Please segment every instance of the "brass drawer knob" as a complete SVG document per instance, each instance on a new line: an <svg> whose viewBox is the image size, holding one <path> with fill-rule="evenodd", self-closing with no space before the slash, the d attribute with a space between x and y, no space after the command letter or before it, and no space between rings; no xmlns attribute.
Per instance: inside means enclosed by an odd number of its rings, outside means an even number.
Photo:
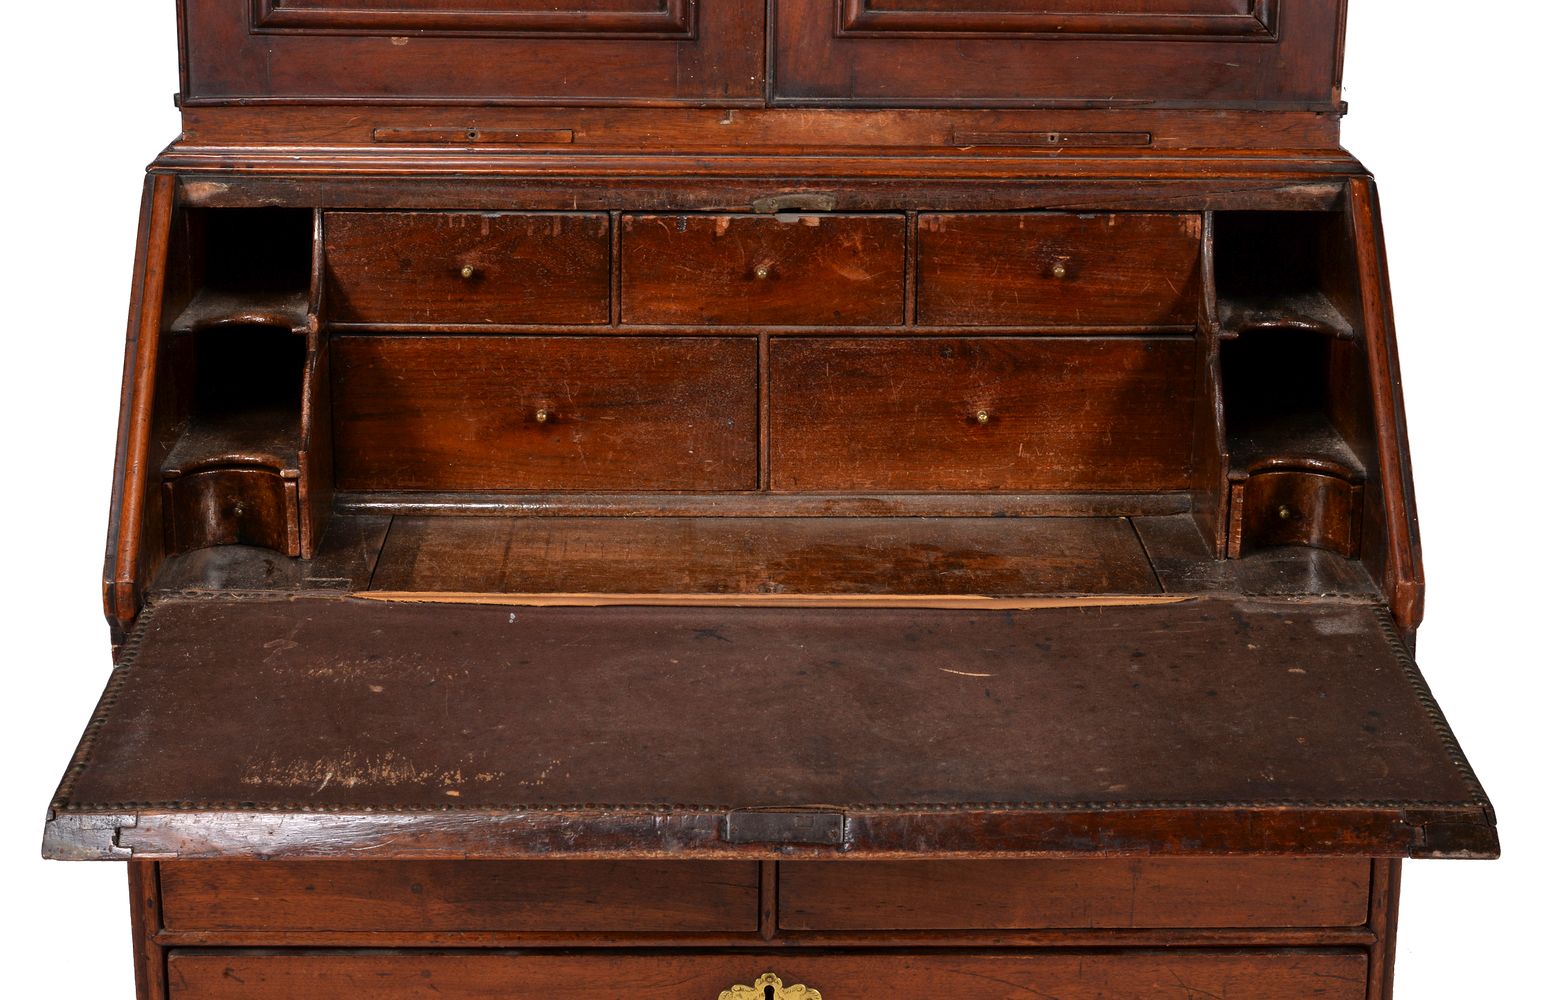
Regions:
<svg viewBox="0 0 1554 1000"><path fill-rule="evenodd" d="M761 263L754 268L754 277L758 280L766 280L772 275L772 266L768 263Z"/></svg>
<svg viewBox="0 0 1554 1000"><path fill-rule="evenodd" d="M464 280L471 280L476 276L477 270L472 264L466 264L461 267L459 274Z"/></svg>
<svg viewBox="0 0 1554 1000"><path fill-rule="evenodd" d="M1052 266L1051 273L1054 278L1060 280L1065 278L1068 273L1065 261L1059 261Z"/></svg>
<svg viewBox="0 0 1554 1000"><path fill-rule="evenodd" d="M986 409L979 409L975 414L975 420L978 425L985 426L989 424L991 420L991 413Z"/></svg>
<svg viewBox="0 0 1554 1000"><path fill-rule="evenodd" d="M757 979L753 986L736 985L720 993L719 1000L822 1000L820 992L800 984L785 987L782 980L773 973L766 973Z"/></svg>
<svg viewBox="0 0 1554 1000"><path fill-rule="evenodd" d="M544 408L540 408L535 411L534 418L537 424L544 424L550 421L552 415L548 409Z"/></svg>

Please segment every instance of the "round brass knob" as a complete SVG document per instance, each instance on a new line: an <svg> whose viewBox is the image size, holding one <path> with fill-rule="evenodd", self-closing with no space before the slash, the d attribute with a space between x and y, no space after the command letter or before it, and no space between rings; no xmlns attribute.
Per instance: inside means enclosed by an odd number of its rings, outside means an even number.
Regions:
<svg viewBox="0 0 1554 1000"><path fill-rule="evenodd" d="M1051 271L1052 276L1057 279L1064 279L1067 275L1067 269L1065 263L1060 261L1052 266Z"/></svg>
<svg viewBox="0 0 1554 1000"><path fill-rule="evenodd" d="M466 280L472 279L477 273L476 269L473 265L467 264L460 269L460 276Z"/></svg>
<svg viewBox="0 0 1554 1000"><path fill-rule="evenodd" d="M1294 508L1287 504L1281 504L1276 511L1278 517L1282 520L1290 520L1294 518L1296 514Z"/></svg>
<svg viewBox="0 0 1554 1000"><path fill-rule="evenodd" d="M771 267L768 263L763 263L754 268L754 277L759 280L765 280L771 276Z"/></svg>
<svg viewBox="0 0 1554 1000"><path fill-rule="evenodd" d="M977 423L984 426L990 423L991 415L989 411L985 409L981 409L976 412L975 417Z"/></svg>
<svg viewBox="0 0 1554 1000"><path fill-rule="evenodd" d="M544 408L536 409L534 416L535 421L540 424L546 424L550 419L551 415L548 410Z"/></svg>

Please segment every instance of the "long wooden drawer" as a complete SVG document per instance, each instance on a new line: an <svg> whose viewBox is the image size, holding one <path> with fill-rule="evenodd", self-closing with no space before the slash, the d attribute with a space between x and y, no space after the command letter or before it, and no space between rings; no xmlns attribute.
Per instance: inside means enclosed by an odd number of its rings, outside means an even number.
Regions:
<svg viewBox="0 0 1554 1000"><path fill-rule="evenodd" d="M364 862L276 862L270 861L173 861L160 866L163 923L168 930L225 931L432 933L494 931L527 932L750 932L757 927L759 880L755 862L572 862L566 861Z"/></svg>
<svg viewBox="0 0 1554 1000"><path fill-rule="evenodd" d="M905 221L903 215L648 215L626 216L622 223L621 319L629 324L901 325L904 315Z"/></svg>
<svg viewBox="0 0 1554 1000"><path fill-rule="evenodd" d="M1250 928L1361 926L1368 918L1371 865L1367 859L1239 858L1235 859L1049 860L1007 860L919 863L781 863L779 925L786 930L884 930Z"/></svg>
<svg viewBox="0 0 1554 1000"><path fill-rule="evenodd" d="M770 345L771 484L777 490L1177 490L1187 488L1195 394L1196 347L1190 338L817 338L774 339Z"/></svg>
<svg viewBox="0 0 1554 1000"><path fill-rule="evenodd" d="M333 410L337 486L357 490L714 490L755 488L757 480L757 352L754 338L656 337L541 337L361 335L335 338L332 344Z"/></svg>
<svg viewBox="0 0 1554 1000"><path fill-rule="evenodd" d="M328 280L325 307L330 320L390 324L601 324L609 322L610 286L610 240L607 214L517 213L333 212L325 214L324 229Z"/></svg>
<svg viewBox="0 0 1554 1000"><path fill-rule="evenodd" d="M988 214L924 214L919 216L917 318L923 325L1152 326L1190 326L1197 322L1201 300L1200 263L1201 215L1135 213L1092 215L1053 213Z"/></svg>
<svg viewBox="0 0 1554 1000"><path fill-rule="evenodd" d="M815 1000L802 991L786 992L801 984L828 1000L926 1000L949 997L959 1000L1011 1000L1018 997L1103 997L1107 1000L1157 1000L1160 996L1250 998L1261 1000L1362 1000L1366 993L1367 955L1361 950L1135 952L787 954L557 954L413 952L203 952L174 950L168 959L169 994L179 1000L405 1000L436 996L443 1000L504 997L543 997L549 1000L714 1000L734 986L753 987L750 997Z"/></svg>

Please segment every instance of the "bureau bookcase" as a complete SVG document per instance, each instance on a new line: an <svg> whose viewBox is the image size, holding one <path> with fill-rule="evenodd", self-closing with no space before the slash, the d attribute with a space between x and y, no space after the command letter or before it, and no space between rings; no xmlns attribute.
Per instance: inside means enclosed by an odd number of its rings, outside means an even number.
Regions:
<svg viewBox="0 0 1554 1000"><path fill-rule="evenodd" d="M1423 576L1376 185L1338 141L1344 5L1340 0L726 0L179 0L182 133L149 167L141 218L103 591L115 658L106 690L48 813L47 857L127 862L140 1000L408 1000L412 997L691 1000L1222 996L1388 1000L1402 859L1496 857L1494 812L1414 663Z"/></svg>

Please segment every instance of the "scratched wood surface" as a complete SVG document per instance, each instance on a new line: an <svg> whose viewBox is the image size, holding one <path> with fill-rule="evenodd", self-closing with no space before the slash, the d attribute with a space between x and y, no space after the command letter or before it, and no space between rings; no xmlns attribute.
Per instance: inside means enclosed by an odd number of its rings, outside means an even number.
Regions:
<svg viewBox="0 0 1554 1000"><path fill-rule="evenodd" d="M492 953L294 953L172 951L167 966L173 1000L280 1000L305 995L323 1000L404 1000L432 993L457 1000L502 996L540 995L559 1000L583 1000L622 995L658 1000L711 997L773 970L786 986L801 984L836 998L879 996L952 996L974 1000L1004 1000L1030 994L1145 1000L1158 997L1163 988L1224 996L1253 996L1266 1000L1362 1000L1366 990L1367 956L1359 950L1067 953L869 954L804 954L775 957L758 953L531 955Z"/></svg>
<svg viewBox="0 0 1554 1000"><path fill-rule="evenodd" d="M1132 527L1123 518L617 518L516 518L399 517L390 530L372 582L373 590L408 592L447 591L499 593L612 593L627 587L634 593L695 594L940 594L991 595L1159 593L1159 587Z"/></svg>
<svg viewBox="0 0 1554 1000"><path fill-rule="evenodd" d="M753 931L756 927L759 874L756 862L572 862L561 860L530 862L368 862L342 865L334 862L244 861L164 863L160 868L163 927L176 931L235 932L243 931L415 933L501 931L681 933Z"/></svg>
<svg viewBox="0 0 1554 1000"><path fill-rule="evenodd" d="M1356 926L1367 921L1371 865L1366 859L1189 858L1177 859L940 862L932 864L885 862L857 865L832 865L798 862L780 864L779 926L793 930L937 930L966 929L1295 927Z"/></svg>
<svg viewBox="0 0 1554 1000"><path fill-rule="evenodd" d="M896 325L903 323L906 243L904 215L872 216L806 214L794 216L625 215L621 224L621 312L623 322L651 324Z"/></svg>
<svg viewBox="0 0 1554 1000"><path fill-rule="evenodd" d="M1296 820L1308 839L1326 822L1345 830L1327 852L1396 851L1395 836L1417 837L1398 811L1448 809L1464 838L1484 822L1482 793L1420 692L1405 653L1367 603L1200 600L1177 604L998 612L884 609L514 608L297 598L292 600L170 600L154 609L55 804L56 819L147 810L161 815L120 834L132 843L169 821L190 848L193 829L215 818L248 851L275 837L272 808L345 850L358 834L390 850L422 823L448 848L490 850L502 816L527 824L561 823L572 851L625 838L641 851L690 850L703 834L675 831L731 809L829 806L859 810L846 836L879 837L877 849L974 847L1001 834L985 811L1024 810L1050 830L1068 814L1110 813L1111 835L1061 841L1078 853L1097 849L1135 820L1147 823L1160 852L1209 839L1205 818L1180 826L1145 820L1144 806L1198 812L1253 810L1233 820L1242 850L1301 851L1248 818L1264 806ZM382 809L402 833L386 838L345 815ZM892 827L894 814L933 810L934 832ZM537 837L505 841L521 854L544 841ZM867 814L884 811L872 835Z"/></svg>
<svg viewBox="0 0 1554 1000"><path fill-rule="evenodd" d="M1081 491L1186 489L1190 470L1196 345L1188 338L967 338L877 339L792 338L774 341L770 348L771 482L774 490Z"/></svg>

